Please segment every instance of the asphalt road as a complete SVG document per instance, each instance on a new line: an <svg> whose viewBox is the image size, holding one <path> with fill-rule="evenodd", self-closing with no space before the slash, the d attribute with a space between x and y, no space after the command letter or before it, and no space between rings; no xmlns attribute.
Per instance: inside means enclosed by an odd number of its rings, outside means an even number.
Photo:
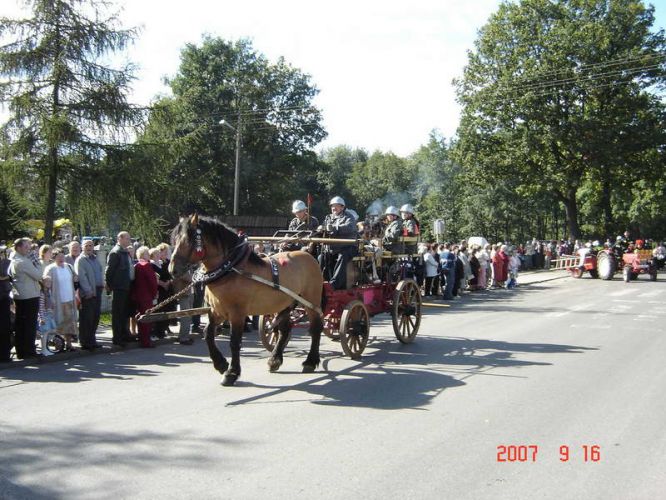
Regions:
<svg viewBox="0 0 666 500"><path fill-rule="evenodd" d="M253 333L244 341L243 374L236 388L222 387L201 343L82 357L36 366L23 366L0 371L0 499L234 498L493 499L542 498L654 499L666 495L666 308L666 283L662 274L658 283L565 279L465 296L448 307L427 307L416 343L404 347L394 339L388 315L373 318L370 343L362 362L342 358L340 345L326 339L322 345L323 366L311 376L299 373L308 341L297 329L280 373L267 372L266 355ZM226 339L219 340L227 353Z"/></svg>

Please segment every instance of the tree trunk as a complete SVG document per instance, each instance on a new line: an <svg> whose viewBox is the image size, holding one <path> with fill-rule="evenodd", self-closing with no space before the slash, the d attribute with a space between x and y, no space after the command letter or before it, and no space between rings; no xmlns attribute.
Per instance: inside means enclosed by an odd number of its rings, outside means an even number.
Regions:
<svg viewBox="0 0 666 500"><path fill-rule="evenodd" d="M58 171L58 157L57 148L52 146L48 156L50 161L48 178L47 199L45 217L45 221L44 238L46 243L51 244L53 241L53 231L55 215L56 196Z"/></svg>
<svg viewBox="0 0 666 500"><path fill-rule="evenodd" d="M44 235L45 241L49 244L53 242L53 228L55 216L56 196L58 176L58 169L59 158L58 145L53 138L48 138L49 161L48 180ZM59 113L60 103L60 91L62 70L61 65L61 36L59 26L56 26L55 35L55 52L57 56L55 60L52 72L53 82L53 89L51 95L51 116L55 124ZM56 17L60 17L61 4L56 2Z"/></svg>
<svg viewBox="0 0 666 500"><path fill-rule="evenodd" d="M613 227L613 217L611 203L611 185L610 174L608 169L602 167L602 188L601 205L604 215L603 224L604 234L608 235L612 234Z"/></svg>
<svg viewBox="0 0 666 500"><path fill-rule="evenodd" d="M563 200L567 217L569 224L569 237L574 241L581 238L581 233L578 221L578 210L575 189L569 189L566 196Z"/></svg>

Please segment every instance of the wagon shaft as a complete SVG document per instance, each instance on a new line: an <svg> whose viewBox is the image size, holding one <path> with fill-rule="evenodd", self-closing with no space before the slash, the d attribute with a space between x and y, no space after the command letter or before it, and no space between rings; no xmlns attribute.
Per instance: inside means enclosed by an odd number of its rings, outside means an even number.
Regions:
<svg viewBox="0 0 666 500"><path fill-rule="evenodd" d="M198 308L184 310L149 314L142 315L136 320L140 323L150 323L185 317L207 314L212 310L208 307L204 307Z"/></svg>

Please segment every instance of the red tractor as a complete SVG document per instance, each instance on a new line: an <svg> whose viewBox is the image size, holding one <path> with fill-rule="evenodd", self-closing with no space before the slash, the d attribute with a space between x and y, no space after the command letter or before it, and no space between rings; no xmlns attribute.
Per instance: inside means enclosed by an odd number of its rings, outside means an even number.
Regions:
<svg viewBox="0 0 666 500"><path fill-rule="evenodd" d="M581 265L581 255L563 255L558 261L556 268L563 268L570 272L571 276L575 278L581 278L585 272L588 272L592 278L600 278L604 280L611 280L615 274L622 268L618 266L618 262L622 262L620 255L612 249L602 249L597 252L591 251L585 255Z"/></svg>
<svg viewBox="0 0 666 500"><path fill-rule="evenodd" d="M641 274L648 274L651 281L657 281L657 269L652 260L652 254L651 250L637 249L633 252L624 253L622 257L623 273L623 278L626 283L636 279Z"/></svg>
<svg viewBox="0 0 666 500"><path fill-rule="evenodd" d="M558 267L562 267L569 271L572 277L577 278L581 278L585 272L588 272L592 278L598 278L599 276L597 268L597 256L593 254L589 253L585 255L583 265L580 264L580 256L573 256L563 255L560 259L561 263Z"/></svg>
<svg viewBox="0 0 666 500"><path fill-rule="evenodd" d="M604 249L599 251L596 257L597 272L599 277L604 280L612 280L615 273L621 269L620 264L621 261L620 254L613 249Z"/></svg>

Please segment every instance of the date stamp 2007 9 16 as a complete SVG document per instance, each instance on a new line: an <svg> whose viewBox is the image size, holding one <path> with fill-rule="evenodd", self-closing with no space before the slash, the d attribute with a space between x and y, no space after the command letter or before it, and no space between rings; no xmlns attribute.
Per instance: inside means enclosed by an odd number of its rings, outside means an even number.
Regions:
<svg viewBox="0 0 666 500"><path fill-rule="evenodd" d="M497 445L497 462L537 462L538 450L538 445ZM581 459L585 462L599 462L601 459L601 449L599 445L591 445L587 444L581 446L579 455L574 452L579 450L575 449L573 454L571 447L567 445L561 445L559 448L559 458L560 462L567 462L573 458Z"/></svg>

